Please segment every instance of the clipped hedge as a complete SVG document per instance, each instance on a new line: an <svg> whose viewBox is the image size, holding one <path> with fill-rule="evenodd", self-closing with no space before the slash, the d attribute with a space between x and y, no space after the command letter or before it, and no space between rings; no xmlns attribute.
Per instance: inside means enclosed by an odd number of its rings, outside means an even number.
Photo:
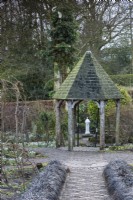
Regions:
<svg viewBox="0 0 133 200"><path fill-rule="evenodd" d="M41 172L34 178L29 187L17 200L58 200L59 198L60 193L66 178L67 173L67 169L58 161L54 160L56 161L51 161L43 171Z"/></svg>
<svg viewBox="0 0 133 200"><path fill-rule="evenodd" d="M119 75L110 75L110 77L116 84L124 86L133 86L133 74L121 74Z"/></svg>
<svg viewBox="0 0 133 200"><path fill-rule="evenodd" d="M103 174L105 178L107 184L107 188L109 193L112 197L112 199L117 200L133 200L133 171L131 167L125 161L121 160L114 160L109 163L104 170Z"/></svg>

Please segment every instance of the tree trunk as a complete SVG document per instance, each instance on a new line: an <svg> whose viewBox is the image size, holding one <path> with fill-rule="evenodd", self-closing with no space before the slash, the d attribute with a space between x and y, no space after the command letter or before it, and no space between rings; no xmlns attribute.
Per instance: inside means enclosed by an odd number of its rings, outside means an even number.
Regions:
<svg viewBox="0 0 133 200"><path fill-rule="evenodd" d="M18 116L19 102L19 93L20 92L16 91L16 103L15 112L15 116L16 130L15 136L16 140L15 138L17 145L19 141L18 142L19 138L19 123Z"/></svg>
<svg viewBox="0 0 133 200"><path fill-rule="evenodd" d="M133 10L130 2L129 4L130 18L130 33L131 47L131 74L133 74L133 30L132 32L133 22L132 12ZM132 87L132 82L131 85Z"/></svg>
<svg viewBox="0 0 133 200"><path fill-rule="evenodd" d="M5 108L6 98L5 100L6 92L6 87L5 82L3 79L2 84L1 99L1 114L0 118L1 132L1 138L0 138L2 141L2 143L4 138L5 124Z"/></svg>
<svg viewBox="0 0 133 200"><path fill-rule="evenodd" d="M58 65L55 61L54 66L54 91L57 91L60 87L62 82L62 78L61 73L59 69Z"/></svg>

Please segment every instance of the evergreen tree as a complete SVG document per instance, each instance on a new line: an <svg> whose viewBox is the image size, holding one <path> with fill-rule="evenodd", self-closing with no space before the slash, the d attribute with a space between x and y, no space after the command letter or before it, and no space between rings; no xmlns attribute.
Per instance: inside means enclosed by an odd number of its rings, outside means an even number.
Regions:
<svg viewBox="0 0 133 200"><path fill-rule="evenodd" d="M54 64L55 76L56 76L58 72L59 76L57 81L59 84L57 85L59 85L63 82L67 75L68 69L71 69L75 60L75 51L76 53L75 45L77 37L77 24L75 18L74 20L73 12L70 7L69 8L67 4L65 5L61 5L61 6L57 8L58 7L53 8L53 12L51 20L51 30L50 34L51 38L51 53L53 57ZM56 85L55 88L56 89L57 89Z"/></svg>

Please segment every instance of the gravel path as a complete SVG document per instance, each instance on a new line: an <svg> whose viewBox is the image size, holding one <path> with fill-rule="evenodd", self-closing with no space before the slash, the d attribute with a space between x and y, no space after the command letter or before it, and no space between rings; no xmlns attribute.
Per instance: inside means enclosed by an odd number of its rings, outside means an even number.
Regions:
<svg viewBox="0 0 133 200"><path fill-rule="evenodd" d="M129 163L133 163L133 153L131 152L117 152L111 153L99 152L99 148L83 147L76 147L75 146L74 151L71 152L67 151L67 148L54 149L46 148L37 149L37 151L42 153L43 154L48 156L48 157L44 159L40 159L39 162L43 162L45 161L47 162L51 160L55 160L55 159L60 161L70 169L70 173L68 174L67 179L62 191L60 198L60 200L94 200L111 200L107 192L102 174L104 168L107 164L110 161L119 158L126 160Z"/></svg>

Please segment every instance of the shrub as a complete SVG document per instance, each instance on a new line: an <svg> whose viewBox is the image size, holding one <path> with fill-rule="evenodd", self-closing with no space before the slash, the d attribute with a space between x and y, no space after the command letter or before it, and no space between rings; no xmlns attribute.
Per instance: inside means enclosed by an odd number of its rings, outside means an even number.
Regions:
<svg viewBox="0 0 133 200"><path fill-rule="evenodd" d="M35 140L42 140L47 142L47 143L52 140L54 140L55 134L55 117L53 112L51 112L41 111L39 114L38 118L35 121L33 126L34 130L34 134L32 134L32 139Z"/></svg>
<svg viewBox="0 0 133 200"><path fill-rule="evenodd" d="M110 76L113 81L117 84L123 86L133 86L133 74L122 74L118 75L112 75Z"/></svg>
<svg viewBox="0 0 133 200"><path fill-rule="evenodd" d="M64 183L66 178L68 169L65 168L60 162L55 160L56 161L51 161L42 172L41 172L33 179L28 188L20 197L21 198L16 198L19 200L25 200L30 199L34 200L37 199L41 199L54 200L59 199L59 196Z"/></svg>
<svg viewBox="0 0 133 200"><path fill-rule="evenodd" d="M133 199L133 189L132 191L133 185L133 172L131 166L128 165L125 161L121 160L114 160L109 163L104 170L103 174L105 178L107 186L108 191L111 196L116 200L128 200Z"/></svg>
<svg viewBox="0 0 133 200"><path fill-rule="evenodd" d="M133 108L132 103L131 105L132 100L130 96L125 88L118 86L120 87L118 87L121 93L123 98L121 100L121 116L120 121L121 119L120 130L120 142L122 143L133 142L133 127L132 123L133 117ZM108 101L105 108L106 120L106 133L107 133L106 137L106 141L107 143L114 142L115 134L116 116L115 118L116 112L116 106L115 101L111 100L108 100ZM100 121L99 120L98 118L99 114L98 111L98 107L94 101L90 101L88 104L88 113L89 113L92 126L96 126L96 122Z"/></svg>

